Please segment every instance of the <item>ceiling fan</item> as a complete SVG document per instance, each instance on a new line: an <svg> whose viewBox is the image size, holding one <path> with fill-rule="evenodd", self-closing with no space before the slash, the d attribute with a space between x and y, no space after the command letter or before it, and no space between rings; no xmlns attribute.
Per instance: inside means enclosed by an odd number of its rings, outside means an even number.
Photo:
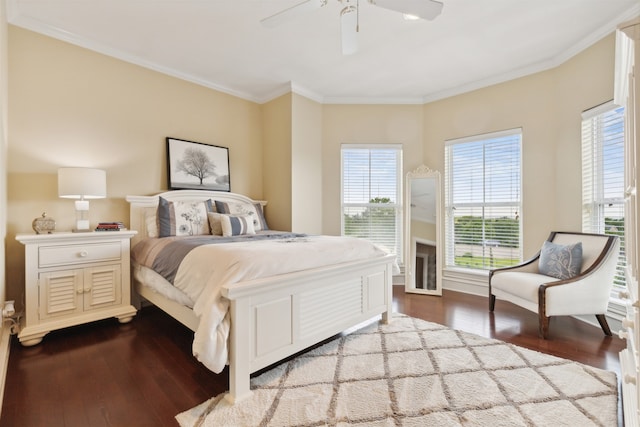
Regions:
<svg viewBox="0 0 640 427"><path fill-rule="evenodd" d="M408 18L432 20L442 13L443 3L435 0L367 0L370 4L402 13ZM357 36L359 29L359 0L337 0L344 6L340 13L341 25L342 51L344 55L355 53L358 49ZM329 0L306 0L300 3L283 10L260 21L266 27L274 27L309 12L325 6Z"/></svg>

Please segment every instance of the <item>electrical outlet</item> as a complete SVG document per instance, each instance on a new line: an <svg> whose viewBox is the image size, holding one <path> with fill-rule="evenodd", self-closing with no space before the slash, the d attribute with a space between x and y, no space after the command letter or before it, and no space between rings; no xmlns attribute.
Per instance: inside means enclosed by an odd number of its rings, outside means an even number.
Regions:
<svg viewBox="0 0 640 427"><path fill-rule="evenodd" d="M15 313L15 307L14 305L15 301L11 300L9 301L5 301L4 307L2 311L2 314L4 318L11 318Z"/></svg>

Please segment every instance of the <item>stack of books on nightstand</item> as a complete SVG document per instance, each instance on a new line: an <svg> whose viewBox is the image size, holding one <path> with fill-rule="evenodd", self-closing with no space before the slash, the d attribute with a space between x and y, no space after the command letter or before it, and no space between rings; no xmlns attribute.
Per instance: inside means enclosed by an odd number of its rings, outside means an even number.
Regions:
<svg viewBox="0 0 640 427"><path fill-rule="evenodd" d="M127 230L124 226L123 222L118 221L114 222L99 222L95 230L96 231L114 231Z"/></svg>

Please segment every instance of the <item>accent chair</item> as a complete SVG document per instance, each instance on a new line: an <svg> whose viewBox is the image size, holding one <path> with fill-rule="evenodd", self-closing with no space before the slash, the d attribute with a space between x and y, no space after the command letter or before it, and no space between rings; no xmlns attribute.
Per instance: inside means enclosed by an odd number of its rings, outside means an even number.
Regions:
<svg viewBox="0 0 640 427"><path fill-rule="evenodd" d="M615 236L574 232L553 231L549 236L538 253L530 259L518 265L490 270L489 276L489 310L494 312L496 299L507 301L539 314L539 334L544 340L548 338L550 316L595 314L600 325L605 334L610 336L611 332L605 316L616 270L619 253L619 239Z"/></svg>

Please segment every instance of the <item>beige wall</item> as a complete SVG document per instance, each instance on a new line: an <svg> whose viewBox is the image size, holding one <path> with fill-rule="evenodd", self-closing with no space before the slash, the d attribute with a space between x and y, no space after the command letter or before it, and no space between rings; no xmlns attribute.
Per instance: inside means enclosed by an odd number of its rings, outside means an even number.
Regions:
<svg viewBox="0 0 640 427"><path fill-rule="evenodd" d="M581 190L581 113L584 111L613 99L615 72L615 33L590 48L554 70L555 88L555 95L557 102L557 113L560 120L555 121L555 134L556 140L554 156L557 186L555 194L556 202L556 229L581 229L581 209L582 203Z"/></svg>
<svg viewBox="0 0 640 427"><path fill-rule="evenodd" d="M611 99L613 95L614 36L611 35L557 68L469 93L424 105L425 147L425 163L431 167L444 171L444 144L446 140L514 128L522 128L523 135L522 156L522 185L524 257L529 257L535 253L552 229L581 230L581 111Z"/></svg>
<svg viewBox="0 0 640 427"><path fill-rule="evenodd" d="M0 4L0 170L6 170L7 161L8 119L8 28L6 21L6 5L3 0ZM6 231L7 223L7 179L6 174L0 174L0 237L1 241L5 241L7 233ZM4 304L6 292L5 261L5 245L0 245L0 304ZM0 329L6 326L3 321ZM0 347L0 354L4 349ZM0 399L2 396L2 392L0 392Z"/></svg>
<svg viewBox="0 0 640 427"><path fill-rule="evenodd" d="M292 120L292 163L291 167L292 179L292 196L291 200L292 218L292 224L291 231L313 234L322 234L322 105L294 93L293 97Z"/></svg>
<svg viewBox="0 0 640 427"><path fill-rule="evenodd" d="M322 156L323 165L322 186L323 190L322 197L323 233L337 235L341 232L340 200L341 192L341 163L340 150L341 144L403 144L403 168L405 172L413 170L422 163L423 151L423 105L324 105L323 110L323 133Z"/></svg>
<svg viewBox="0 0 640 427"><path fill-rule="evenodd" d="M314 234L322 233L321 199L322 191L322 105L297 94L289 93L263 105L263 118L262 125L264 148L263 169L265 175L263 181L264 194L268 202L266 211L269 227L273 229Z"/></svg>
<svg viewBox="0 0 640 427"><path fill-rule="evenodd" d="M31 232L31 221L45 211L58 222L58 230L71 230L74 218L73 202L57 198L57 168L63 166L86 166L106 169L108 199L92 201L90 215L92 225L101 220L128 220L128 208L124 198L127 194L152 194L167 188L165 138L168 136L230 147L231 190L262 200L262 161L261 110L260 105L196 85L22 29L9 25L9 114L7 252L9 295L21 299L23 283L23 248L14 239L16 233Z"/></svg>
<svg viewBox="0 0 640 427"><path fill-rule="evenodd" d="M263 184L264 197L269 202L266 209L267 223L271 229L287 231L291 230L292 222L291 191L292 187L291 174L292 113L292 94L287 94L262 105L263 147L263 166L265 173Z"/></svg>
<svg viewBox="0 0 640 427"><path fill-rule="evenodd" d="M150 194L166 189L165 137L170 136L230 147L231 189L254 198L268 200L267 219L272 229L340 234L340 145L344 143L403 144L405 173L423 164L443 172L444 140L517 127L523 127L523 187L525 256L534 252L551 228L580 229L580 198L579 127L581 111L612 98L614 37L607 38L555 69L425 105L321 105L295 94L285 95L261 106L15 27L9 26L9 101L7 251L8 296L21 299L23 280L23 251L14 239L16 232L31 232L31 221L45 210L58 221L58 229L69 230L73 222L73 202L57 198L56 173L59 166L89 166L107 169L109 198L91 202L91 220L128 220L125 194Z"/></svg>

